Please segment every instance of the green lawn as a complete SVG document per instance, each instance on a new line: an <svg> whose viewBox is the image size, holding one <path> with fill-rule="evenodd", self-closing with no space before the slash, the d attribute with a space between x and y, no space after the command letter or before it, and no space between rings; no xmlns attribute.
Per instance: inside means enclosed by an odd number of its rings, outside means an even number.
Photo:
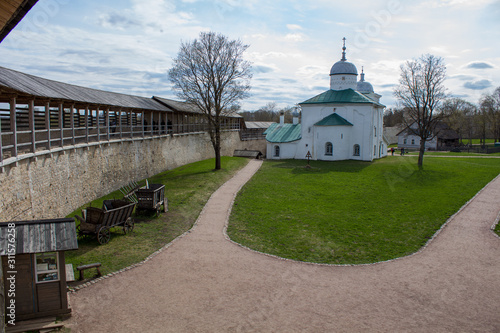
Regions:
<svg viewBox="0 0 500 333"><path fill-rule="evenodd" d="M157 175L147 180L151 183L158 183L165 184L165 197L168 198L169 211L157 218L152 214L136 216L135 228L131 234L124 235L121 228L116 228L111 234L111 239L109 243L100 246L95 237L89 236L79 240L79 250L66 252L66 263L72 263L74 270L79 265L97 262L102 262L101 272L105 274L115 271L141 261L164 245L191 228L211 194L249 161L243 158L223 157L222 162L223 169L216 172L212 171L214 164L213 159L203 161L183 166ZM121 192L117 191L92 202L93 207L102 207L102 201L108 198L122 198ZM69 215L71 217L81 213L81 208Z"/></svg>
<svg viewBox="0 0 500 333"><path fill-rule="evenodd" d="M479 145L481 140L479 139L472 139L472 144ZM486 139L485 142L487 144L494 144L495 142L495 140L493 139ZM464 144L467 144L469 141L469 139L463 139Z"/></svg>
<svg viewBox="0 0 500 333"><path fill-rule="evenodd" d="M302 261L337 264L353 264L370 263L387 260L414 253L426 243L450 216L491 180L500 173L500 160L479 158L429 158L424 160L424 170L418 171L416 157L401 158L395 156L378 160L372 163L353 161L327 162L313 161L310 169L304 168L305 161L267 161L253 178L238 195L233 209L228 232L233 240L256 250Z"/></svg>
<svg viewBox="0 0 500 333"><path fill-rule="evenodd" d="M495 156L500 156L500 153L482 154L475 153L461 152L440 151L426 151L424 155L424 160L426 156L438 155L443 156L484 156L488 157ZM413 155L418 156L419 152L415 150L405 153L405 155ZM396 156L396 151L395 154Z"/></svg>

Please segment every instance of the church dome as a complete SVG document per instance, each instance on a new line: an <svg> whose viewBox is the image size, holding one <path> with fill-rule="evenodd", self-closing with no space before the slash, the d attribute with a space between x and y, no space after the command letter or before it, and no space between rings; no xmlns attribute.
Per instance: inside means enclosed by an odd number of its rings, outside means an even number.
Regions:
<svg viewBox="0 0 500 333"><path fill-rule="evenodd" d="M357 91L363 93L374 93L374 91L373 87L370 82L365 81L364 76L364 70L362 67L362 72L360 75L360 80L357 84Z"/></svg>
<svg viewBox="0 0 500 333"><path fill-rule="evenodd" d="M357 69L355 65L345 60L340 60L333 65L330 72L330 75L347 74L356 75L358 74Z"/></svg>
<svg viewBox="0 0 500 333"><path fill-rule="evenodd" d="M365 82L360 81L357 85L357 91L363 93L373 93L374 91L373 87L369 82Z"/></svg>
<svg viewBox="0 0 500 333"><path fill-rule="evenodd" d="M353 63L347 62L346 58L346 54L345 37L343 39L342 57L341 60L335 63L332 67L330 73L330 75L358 75L357 69L355 65Z"/></svg>
<svg viewBox="0 0 500 333"><path fill-rule="evenodd" d="M344 36L343 40L342 55L341 60L336 62L332 67L330 73L330 90L340 90L351 89L355 90L357 86L357 76L358 74L356 66L346 60L346 49L345 42L346 40Z"/></svg>

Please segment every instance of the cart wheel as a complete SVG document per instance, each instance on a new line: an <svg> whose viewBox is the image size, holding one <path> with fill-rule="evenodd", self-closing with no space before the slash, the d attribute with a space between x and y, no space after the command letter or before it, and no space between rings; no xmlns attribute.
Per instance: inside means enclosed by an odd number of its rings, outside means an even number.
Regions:
<svg viewBox="0 0 500 333"><path fill-rule="evenodd" d="M108 227L101 227L98 232L97 235L98 242L101 244L105 244L109 242L111 235Z"/></svg>
<svg viewBox="0 0 500 333"><path fill-rule="evenodd" d="M77 238L82 238L83 236L83 232L81 231L80 224L76 227Z"/></svg>
<svg viewBox="0 0 500 333"><path fill-rule="evenodd" d="M134 225L134 221L130 216L125 222L123 228L124 233L126 234L133 231Z"/></svg>

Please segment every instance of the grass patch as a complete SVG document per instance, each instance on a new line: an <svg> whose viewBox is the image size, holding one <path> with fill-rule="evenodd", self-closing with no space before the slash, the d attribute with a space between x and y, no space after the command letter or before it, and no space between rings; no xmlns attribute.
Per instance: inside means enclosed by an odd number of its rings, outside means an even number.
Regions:
<svg viewBox="0 0 500 333"><path fill-rule="evenodd" d="M168 198L169 208L168 213L162 213L160 217L155 217L153 213L134 216L136 221L134 231L130 234L124 235L120 228L114 228L110 242L100 246L95 237L89 236L79 239L79 250L65 252L66 263L71 263L76 271L76 266L97 262L102 262L101 271L104 275L141 261L160 248L191 228L211 194L239 170L249 162L244 158L222 157L222 163L223 169L216 172L212 171L214 164L214 159L189 164L160 174L147 179L151 183L165 184L165 198ZM102 207L102 202L106 199L124 197L117 191L91 202L92 207ZM81 209L89 205L87 204L69 215L68 218L81 213Z"/></svg>
<svg viewBox="0 0 500 333"><path fill-rule="evenodd" d="M500 153L494 153L488 154L476 153L460 152L440 151L426 151L424 154L424 165L425 163L425 157L427 156L431 156L435 155L440 156L487 156L485 157L492 156L500 156ZM410 151L404 154L407 155L411 155L418 156L419 152L415 150L414 151Z"/></svg>
<svg viewBox="0 0 500 333"><path fill-rule="evenodd" d="M474 139L470 140L473 141L470 143L477 145L481 144L481 139ZM494 144L495 142L495 140L493 139L486 139L485 142L487 144ZM463 143L466 144L469 142L469 139L463 139Z"/></svg>
<svg viewBox="0 0 500 333"><path fill-rule="evenodd" d="M311 169L304 168L305 161L266 161L259 171L237 196L232 212L228 233L233 240L256 250L296 260L321 263L340 264L355 264L370 263L392 259L416 252L430 239L446 220L500 172L500 163L498 159L471 158L427 159L424 164L424 170L418 171L416 157L388 157L374 162L345 161L331 162L311 161Z"/></svg>

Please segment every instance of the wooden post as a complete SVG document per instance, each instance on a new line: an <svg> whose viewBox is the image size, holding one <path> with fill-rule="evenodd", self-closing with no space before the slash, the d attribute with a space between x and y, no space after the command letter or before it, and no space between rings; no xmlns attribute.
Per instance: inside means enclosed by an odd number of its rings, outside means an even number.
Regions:
<svg viewBox="0 0 500 333"><path fill-rule="evenodd" d="M86 105L85 110L85 138L87 145L89 142L89 130L88 126L89 126L88 122L89 114L89 107L90 106Z"/></svg>
<svg viewBox="0 0 500 333"><path fill-rule="evenodd" d="M13 147L12 148L12 155L13 157L17 157L17 130L16 109L16 97L12 97L10 103L10 125L12 134L11 141Z"/></svg>
<svg viewBox="0 0 500 333"><path fill-rule="evenodd" d="M51 148L51 132L50 113L50 101L47 101L45 104L45 124L47 135L47 149L50 150Z"/></svg>
<svg viewBox="0 0 500 333"><path fill-rule="evenodd" d="M36 152L36 135L35 130L34 109L34 101L32 98L28 103L28 117L29 129L31 133L31 152L34 153Z"/></svg>
<svg viewBox="0 0 500 333"><path fill-rule="evenodd" d="M72 145L75 145L76 140L75 139L75 130L74 113L74 105L73 103L70 107L70 125L71 129Z"/></svg>
<svg viewBox="0 0 500 333"><path fill-rule="evenodd" d="M121 140L123 136L122 133L122 111L120 108L118 115L119 113L118 119L120 136L120 140Z"/></svg>
<svg viewBox="0 0 500 333"><path fill-rule="evenodd" d="M162 117L162 112L160 112L158 113L159 117L158 125L159 127L159 135L162 135L162 133L164 130L164 125L162 129L162 121L163 115Z"/></svg>
<svg viewBox="0 0 500 333"><path fill-rule="evenodd" d="M63 102L59 103L59 118L60 136L60 146L63 147L64 143L64 126L63 111L64 113Z"/></svg>
<svg viewBox="0 0 500 333"><path fill-rule="evenodd" d="M144 130L145 120L145 114L143 110L141 113L141 127L142 135L143 139L145 135L145 128Z"/></svg>
<svg viewBox="0 0 500 333"><path fill-rule="evenodd" d="M99 119L100 121L99 112L99 106L97 106L96 111L96 119L97 137L97 141L100 142L100 123Z"/></svg>
<svg viewBox="0 0 500 333"><path fill-rule="evenodd" d="M133 138L133 122L132 111L129 112L130 128L130 137Z"/></svg>
<svg viewBox="0 0 500 333"><path fill-rule="evenodd" d="M110 110L109 107L105 110L106 114L105 119L106 119L107 131L107 141L111 140L110 139L110 127L109 114Z"/></svg>
<svg viewBox="0 0 500 333"><path fill-rule="evenodd" d="M154 131L153 123L154 119L152 110L150 113L149 119L150 118L149 124L150 126L150 133L152 137L154 134L153 129Z"/></svg>

